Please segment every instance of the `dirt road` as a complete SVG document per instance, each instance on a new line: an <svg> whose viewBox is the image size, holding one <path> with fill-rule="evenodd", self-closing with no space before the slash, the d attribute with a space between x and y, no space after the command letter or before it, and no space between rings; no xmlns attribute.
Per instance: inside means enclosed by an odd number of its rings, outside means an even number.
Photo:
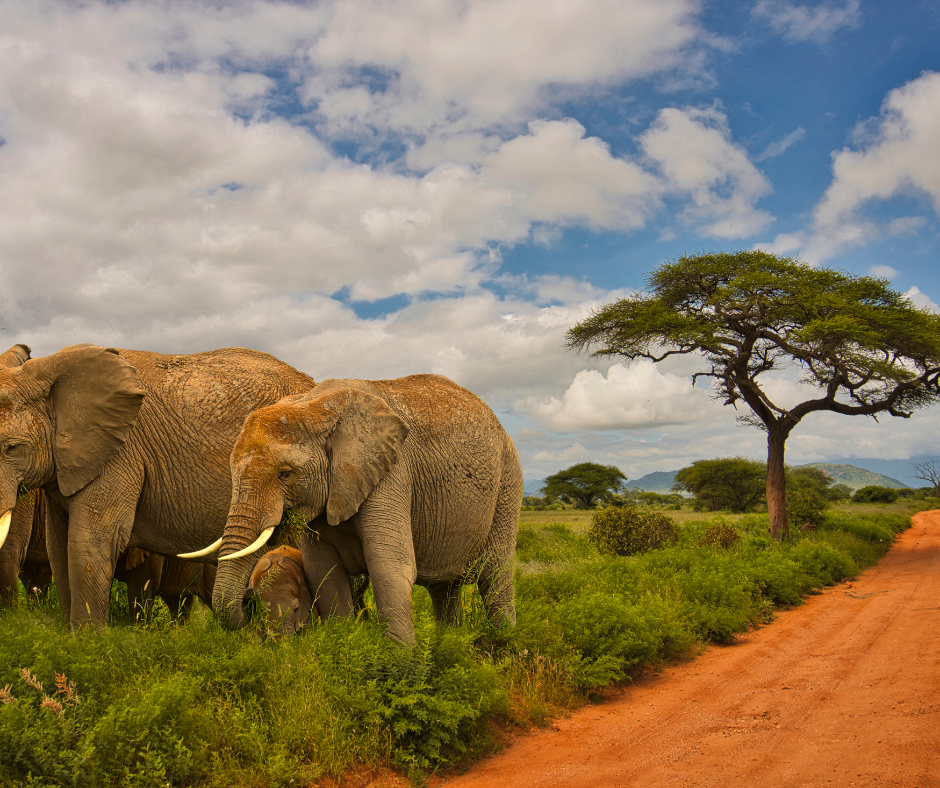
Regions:
<svg viewBox="0 0 940 788"><path fill-rule="evenodd" d="M795 788L806 786L894 786L916 788L940 787L940 510L915 516L913 527L902 535L882 562L853 581L809 599L803 607L781 613L773 624L739 639L733 646L714 647L691 663L670 667L626 690L617 700L582 710L542 732L523 737L499 755L479 764L466 774L445 780L445 788L594 788L598 786L696 786Z"/></svg>

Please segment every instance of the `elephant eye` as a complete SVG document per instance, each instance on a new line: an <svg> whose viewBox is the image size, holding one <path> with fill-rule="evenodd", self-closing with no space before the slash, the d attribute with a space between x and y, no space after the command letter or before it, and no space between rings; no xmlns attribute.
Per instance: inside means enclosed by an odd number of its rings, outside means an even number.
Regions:
<svg viewBox="0 0 940 788"><path fill-rule="evenodd" d="M26 447L26 443L8 443L3 449L3 454L8 457L14 456L21 453Z"/></svg>
<svg viewBox="0 0 940 788"><path fill-rule="evenodd" d="M278 479L283 482L289 481L293 474L293 469L289 468L282 468L278 473Z"/></svg>

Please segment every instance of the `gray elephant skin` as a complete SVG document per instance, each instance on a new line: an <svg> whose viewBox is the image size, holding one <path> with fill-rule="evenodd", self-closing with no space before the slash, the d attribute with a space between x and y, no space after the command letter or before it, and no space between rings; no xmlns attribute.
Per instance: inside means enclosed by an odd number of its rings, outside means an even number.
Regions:
<svg viewBox="0 0 940 788"><path fill-rule="evenodd" d="M6 526L0 525L0 607L16 605L18 594L18 580L22 579L27 590L45 587L52 579L45 546L45 499L41 489L18 497ZM24 344L16 344L0 356L0 369L20 366L30 358L31 348Z"/></svg>
<svg viewBox="0 0 940 788"><path fill-rule="evenodd" d="M251 413L232 451L233 492L231 508L224 533L213 600L214 611L231 627L244 625L243 595L256 557L252 554L272 535L287 508L299 511L320 538L304 537L300 541L305 571L319 614L350 615L354 609L349 577L367 573L371 580L378 614L392 640L413 645L412 586L417 583L428 587L438 617L455 623L459 616L461 584L476 581L494 624L515 624L512 573L523 479L516 449L492 411L475 395L438 375L417 375L390 381L327 380L309 392Z"/></svg>
<svg viewBox="0 0 940 788"><path fill-rule="evenodd" d="M287 545L282 545L264 554L256 564L250 577L247 596L258 595L267 612L269 624L274 625L280 635L292 635L308 625L312 613L316 612L305 575L300 550Z"/></svg>
<svg viewBox="0 0 940 788"><path fill-rule="evenodd" d="M177 356L83 345L0 369L0 520L16 506L19 484L45 492L47 549L65 621L74 628L88 622L100 626L106 624L111 583L119 557L130 547L164 555L193 550L222 535L231 497L230 453L246 416L257 408L270 405L288 395L307 391L315 384L310 378L267 354L240 348Z"/></svg>

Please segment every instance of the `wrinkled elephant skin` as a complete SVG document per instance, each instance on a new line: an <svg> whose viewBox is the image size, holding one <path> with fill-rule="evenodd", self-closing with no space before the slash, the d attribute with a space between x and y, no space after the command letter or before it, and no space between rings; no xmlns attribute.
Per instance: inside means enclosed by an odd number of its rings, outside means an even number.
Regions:
<svg viewBox="0 0 940 788"><path fill-rule="evenodd" d="M222 536L231 497L230 453L246 416L255 409L313 388L312 379L264 353L238 348L175 356L81 345L0 369L0 514L13 509L20 485L44 489L47 501L47 549L65 619L73 628L86 623L106 624L110 588L119 556L129 547L166 555L194 550Z"/></svg>
<svg viewBox="0 0 940 788"><path fill-rule="evenodd" d="M428 587L438 617L453 622L459 617L461 584L477 582L494 624L514 623L512 571L523 479L515 446L491 411L479 398L445 378L434 375L417 375L390 381L327 380L309 392L256 411L246 421L232 454L233 497L222 545L213 602L214 610L231 626L242 626L245 615L240 603L256 557L250 553L231 561L226 557L251 549L258 537L277 527L285 509L297 509L320 535L301 539L304 569L320 615L350 615L354 609L349 577L366 573L370 577L380 620L387 624L389 637L408 645L415 641L410 597L415 582Z"/></svg>

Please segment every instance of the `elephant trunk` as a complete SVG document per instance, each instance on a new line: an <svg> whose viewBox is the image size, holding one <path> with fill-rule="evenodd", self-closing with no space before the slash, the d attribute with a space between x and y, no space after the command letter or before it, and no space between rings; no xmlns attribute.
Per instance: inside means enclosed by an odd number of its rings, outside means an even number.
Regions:
<svg viewBox="0 0 940 788"><path fill-rule="evenodd" d="M245 607L245 594L251 573L261 553L256 551L231 560L221 560L227 556L242 552L256 542L259 535L264 529L272 525L268 522L273 517L265 517L262 511L239 505L232 507L228 516L213 589L212 606L215 613L226 626L232 629L243 627L248 623ZM279 511L273 525L280 521Z"/></svg>

